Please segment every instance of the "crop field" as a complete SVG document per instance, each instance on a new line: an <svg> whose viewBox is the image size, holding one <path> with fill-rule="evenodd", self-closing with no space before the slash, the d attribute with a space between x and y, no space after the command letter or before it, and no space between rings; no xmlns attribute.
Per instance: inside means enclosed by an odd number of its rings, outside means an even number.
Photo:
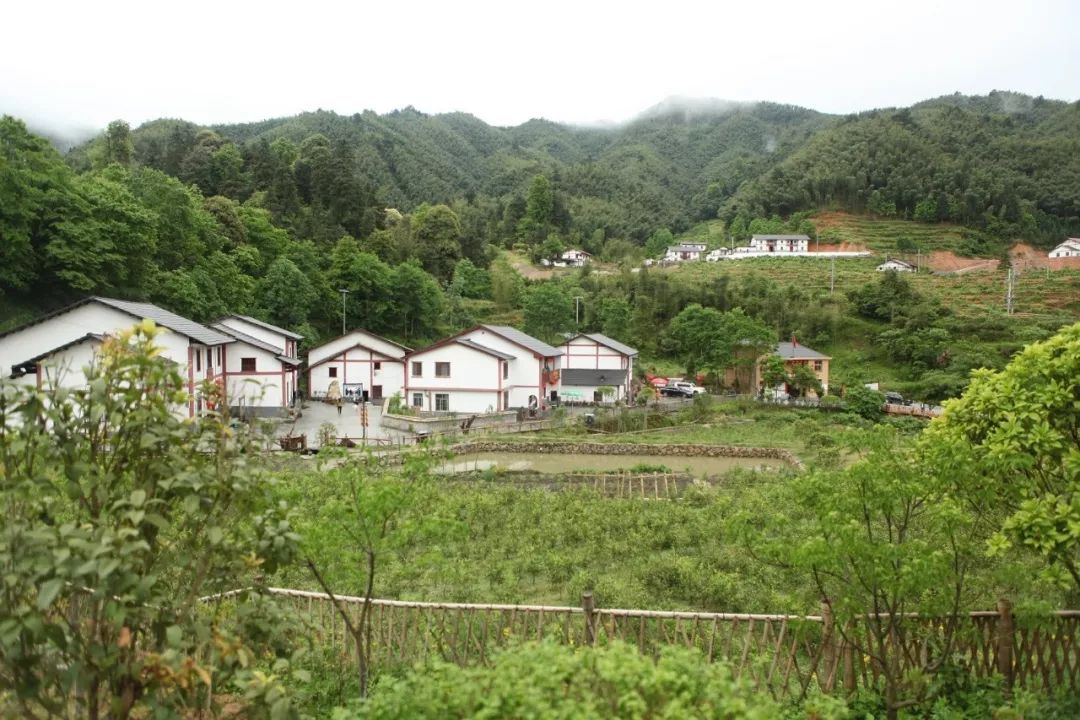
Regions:
<svg viewBox="0 0 1080 720"><path fill-rule="evenodd" d="M923 252L942 251L959 251L963 237L961 227L944 223L932 224L903 220L870 217L837 212L822 212L811 218L817 228L820 242L824 244L847 244L860 245L871 251L897 253L897 239L907 237Z"/></svg>

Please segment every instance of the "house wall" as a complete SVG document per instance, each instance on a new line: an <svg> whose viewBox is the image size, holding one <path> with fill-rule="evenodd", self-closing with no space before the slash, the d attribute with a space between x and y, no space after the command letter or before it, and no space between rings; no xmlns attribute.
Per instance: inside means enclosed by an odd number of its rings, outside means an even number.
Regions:
<svg viewBox="0 0 1080 720"><path fill-rule="evenodd" d="M622 386L622 395L628 398L633 375L633 357L625 355L605 345L596 342L586 337L577 337L559 347L564 352L563 361L563 367L571 369L627 369L626 381Z"/></svg>
<svg viewBox="0 0 1080 720"><path fill-rule="evenodd" d="M1068 247L1061 247L1053 249L1049 254L1049 258L1053 258L1080 257L1080 250L1075 250Z"/></svg>
<svg viewBox="0 0 1080 720"><path fill-rule="evenodd" d="M282 408L291 404L292 392L295 388L295 370L280 361L274 354L239 341L226 345L224 353L224 382L227 402L233 409L254 408ZM241 370L243 358L255 358L255 372L245 372Z"/></svg>
<svg viewBox="0 0 1080 720"><path fill-rule="evenodd" d="M454 342L420 353L409 355L406 364L407 377L404 398L409 407L415 407L415 394L419 393L422 397L421 410L436 411L436 394L449 394L447 411L465 413L503 410L500 394L509 389L510 378L502 379L501 362L499 358ZM445 378L435 377L437 362L450 362L450 376ZM418 377L412 374L412 365L415 361L422 364L422 375ZM510 407L515 407L512 397Z"/></svg>
<svg viewBox="0 0 1080 720"><path fill-rule="evenodd" d="M613 386L606 386L615 388L615 394L598 401L594 399L596 393L601 386L563 386L563 396L564 400L572 402L601 402L605 404L612 404L627 398L626 389L623 385Z"/></svg>
<svg viewBox="0 0 1080 720"><path fill-rule="evenodd" d="M392 358L368 348L355 346L308 367L308 393L314 397L322 397L327 393L331 384L336 380L341 385L363 384L362 390L369 392L370 397L374 398L374 386L380 386L382 398L387 398L403 390L405 378L405 365L401 360ZM331 377L331 369L335 373L336 377ZM374 369L377 362L380 369Z"/></svg>
<svg viewBox="0 0 1080 720"><path fill-rule="evenodd" d="M40 369L37 376L30 375L24 376L42 389L59 388L77 388L86 385L85 368L96 362L100 354L101 343L93 340L89 340L54 354L39 363Z"/></svg>
<svg viewBox="0 0 1080 720"><path fill-rule="evenodd" d="M551 370L562 370L562 355L547 359L539 357L530 350L521 346L483 328L477 328L463 337L500 352L515 356L509 364L509 377L503 381L503 388L510 391L509 404L511 408L528 407L530 398L534 396L546 403L550 400L550 394L553 390L558 393L561 389L560 381L553 384L545 383L543 377L545 362Z"/></svg>

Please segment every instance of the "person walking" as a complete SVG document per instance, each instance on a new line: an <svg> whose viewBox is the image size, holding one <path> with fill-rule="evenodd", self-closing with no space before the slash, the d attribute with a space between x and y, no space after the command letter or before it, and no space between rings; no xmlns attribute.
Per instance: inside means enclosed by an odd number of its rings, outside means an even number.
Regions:
<svg viewBox="0 0 1080 720"><path fill-rule="evenodd" d="M341 416L343 407L343 402L341 397L339 397L336 402L337 412L338 415Z"/></svg>

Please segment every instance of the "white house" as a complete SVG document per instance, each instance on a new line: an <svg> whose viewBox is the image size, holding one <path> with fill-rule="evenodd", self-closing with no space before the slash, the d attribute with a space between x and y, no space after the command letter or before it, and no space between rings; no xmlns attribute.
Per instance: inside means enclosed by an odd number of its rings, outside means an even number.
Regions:
<svg viewBox="0 0 1080 720"><path fill-rule="evenodd" d="M247 316L229 315L212 324L212 328L233 339L224 349L217 380L224 388L226 400L232 412L242 415L272 416L280 414L296 403L298 395L298 376L300 361L297 356L297 344L302 336L285 329Z"/></svg>
<svg viewBox="0 0 1080 720"><path fill-rule="evenodd" d="M1057 258L1080 257L1080 238L1069 238L1050 251L1048 256L1052 259Z"/></svg>
<svg viewBox="0 0 1080 720"><path fill-rule="evenodd" d="M800 234L798 235L752 235L750 243L750 247L753 252L770 253L805 252L809 251L809 236Z"/></svg>
<svg viewBox="0 0 1080 720"><path fill-rule="evenodd" d="M610 402L630 399L634 358L639 354L637 350L600 333L582 333L570 338L559 347L563 353L562 385L564 398L587 402ZM616 391L613 397L603 397L597 389L606 386L614 387Z"/></svg>
<svg viewBox="0 0 1080 720"><path fill-rule="evenodd" d="M411 349L362 329L355 329L344 335L309 350L307 358L309 395L314 398L325 397L334 383L343 397L359 397L375 401L390 397L403 391L405 383L405 356Z"/></svg>
<svg viewBox="0 0 1080 720"><path fill-rule="evenodd" d="M902 272L916 272L917 268L913 265L904 261L895 259L887 259L886 261L876 267L876 272L885 272L889 271Z"/></svg>
<svg viewBox="0 0 1080 720"><path fill-rule="evenodd" d="M562 354L558 349L509 326L479 325L423 349L411 352L406 357L405 399L411 407L430 412L478 413L524 407L540 407L559 398Z"/></svg>
<svg viewBox="0 0 1080 720"><path fill-rule="evenodd" d="M162 357L176 364L187 381L189 397L184 413L192 417L205 408L198 386L205 379L216 380L221 373L224 349L233 340L230 336L184 318L152 304L93 296L55 311L0 335L0 375L44 387L49 386L76 387L85 382L82 369L96 354L106 337L127 329L146 319L152 320L163 332L155 339Z"/></svg>
<svg viewBox="0 0 1080 720"><path fill-rule="evenodd" d="M591 262L592 258L591 254L583 250L577 249L570 249L562 253L561 258L562 262L567 266L572 267L580 267Z"/></svg>
<svg viewBox="0 0 1080 720"><path fill-rule="evenodd" d="M708 262L716 262L725 259L730 254L730 250L727 248L718 248L708 252L705 256L705 260Z"/></svg>
<svg viewBox="0 0 1080 720"><path fill-rule="evenodd" d="M700 260L702 255L705 251L706 247L706 243L683 243L683 244L668 247L665 255L663 259L667 262L679 262Z"/></svg>

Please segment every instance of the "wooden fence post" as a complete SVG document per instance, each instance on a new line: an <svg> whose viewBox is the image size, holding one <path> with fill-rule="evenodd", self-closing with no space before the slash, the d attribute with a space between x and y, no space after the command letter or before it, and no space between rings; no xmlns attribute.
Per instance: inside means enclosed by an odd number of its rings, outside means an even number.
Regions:
<svg viewBox="0 0 1080 720"><path fill-rule="evenodd" d="M837 670L837 649L834 632L834 620L830 603L823 598L821 605L823 631L822 636L824 668L825 692L831 692L835 686Z"/></svg>
<svg viewBox="0 0 1080 720"><path fill-rule="evenodd" d="M595 623L595 608L593 596L591 592L584 592L582 596L582 606L584 611L585 621L585 644L592 646L596 642Z"/></svg>
<svg viewBox="0 0 1080 720"><path fill-rule="evenodd" d="M1014 626L1011 602L1004 597L998 600L998 611L999 615L997 627L996 641L997 647L997 669L1003 678L1007 689L1011 690L1014 682L1013 652L1014 646Z"/></svg>

